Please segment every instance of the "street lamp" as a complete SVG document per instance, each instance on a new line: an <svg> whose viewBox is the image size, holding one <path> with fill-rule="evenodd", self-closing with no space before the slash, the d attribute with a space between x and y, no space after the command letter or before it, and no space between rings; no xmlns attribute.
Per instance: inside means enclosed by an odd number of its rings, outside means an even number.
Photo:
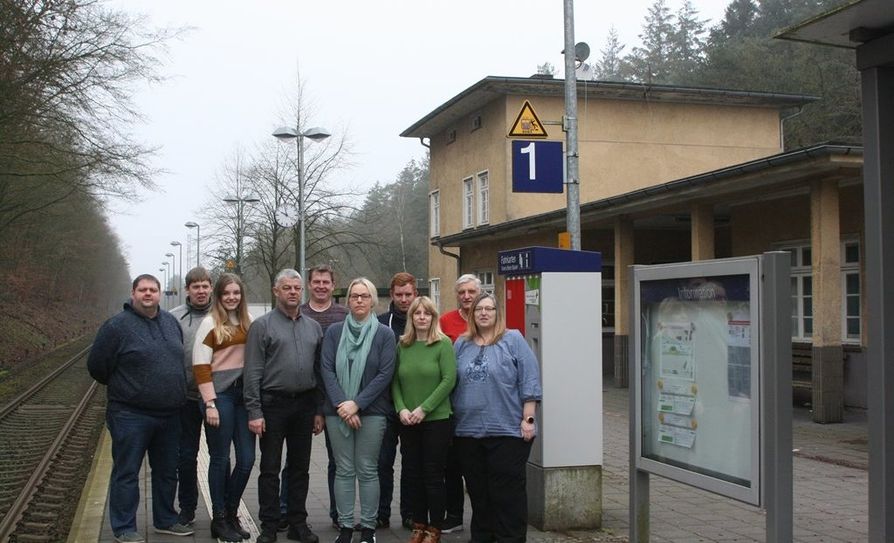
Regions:
<svg viewBox="0 0 894 543"><path fill-rule="evenodd" d="M280 127L272 135L279 139L284 140L295 138L297 140L298 158L297 164L299 185L298 202L299 241L298 248L299 271L304 281L305 273L305 254L306 250L305 231L305 202L304 139L308 138L314 141L320 141L327 138L331 135L326 129L318 127L310 128L302 133L298 128ZM305 298L306 289L302 289L302 302Z"/></svg>
<svg viewBox="0 0 894 543"><path fill-rule="evenodd" d="M159 270L163 275L162 276L162 277L165 281L165 284L167 284L166 268L164 267L159 268ZM164 300L162 300L162 305L164 302ZM165 309L164 306L161 308Z"/></svg>
<svg viewBox="0 0 894 543"><path fill-rule="evenodd" d="M177 286L178 290L178 303L182 304L182 288L184 283L183 276L183 264L182 253L183 251L181 242L177 241L171 241L171 246L175 246L179 247L179 252L178 261L180 265L179 270L179 277Z"/></svg>
<svg viewBox="0 0 894 543"><path fill-rule="evenodd" d="M242 250L242 240L244 232L244 207L246 203L256 203L260 201L260 198L253 196L228 196L222 201L233 204L236 204L237 210L236 252L236 260L235 273L241 276Z"/></svg>
<svg viewBox="0 0 894 543"><path fill-rule="evenodd" d="M174 254L169 252L164 255L168 257L172 260L170 266L171 272L170 287L173 287L173 274L176 273L176 261L175 256Z"/></svg>
<svg viewBox="0 0 894 543"><path fill-rule="evenodd" d="M200 226L198 223L191 221L185 223L185 226L190 229L194 228L197 230L196 239L196 267L200 267Z"/></svg>
<svg viewBox="0 0 894 543"><path fill-rule="evenodd" d="M162 263L165 267L167 271L166 276L164 298L167 303L169 309L170 307L170 302L168 299L168 293L170 289L171 277L171 267L172 269L171 263L167 261L163 261Z"/></svg>

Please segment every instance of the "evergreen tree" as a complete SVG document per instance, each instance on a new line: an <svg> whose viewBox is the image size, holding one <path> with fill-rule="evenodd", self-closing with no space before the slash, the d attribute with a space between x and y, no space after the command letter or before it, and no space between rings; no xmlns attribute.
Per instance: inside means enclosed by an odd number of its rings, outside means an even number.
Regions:
<svg viewBox="0 0 894 543"><path fill-rule="evenodd" d="M707 32L705 27L706 21L699 19L698 12L692 5L691 0L685 0L676 16L676 25L671 37L671 43L669 59L669 83L684 84L691 81L693 76L700 68L704 58L705 36Z"/></svg>
<svg viewBox="0 0 894 543"><path fill-rule="evenodd" d="M666 0L655 0L647 13L642 28L642 33L638 35L643 46L634 48L631 55L626 58L631 70L633 79L647 83L658 83L667 81L670 71L670 63L672 39L674 32L674 18L666 4Z"/></svg>
<svg viewBox="0 0 894 543"><path fill-rule="evenodd" d="M623 81L625 78L623 71L624 66L622 54L625 46L620 43L619 36L616 28L612 24L604 47L601 51L601 59L596 62L594 68L596 79L611 81Z"/></svg>

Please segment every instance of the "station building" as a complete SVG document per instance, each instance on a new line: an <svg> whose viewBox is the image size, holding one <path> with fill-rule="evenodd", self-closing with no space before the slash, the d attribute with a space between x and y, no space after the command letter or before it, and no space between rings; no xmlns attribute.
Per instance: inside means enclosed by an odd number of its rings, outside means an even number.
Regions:
<svg viewBox="0 0 894 543"><path fill-rule="evenodd" d="M866 377L862 240L863 236L862 147L828 143L784 152L783 123L817 98L802 95L597 81L578 81L581 248L603 253L602 306L592 311L603 323L603 371L614 375L617 386L627 386L628 300L627 267L634 264L655 264L752 255L779 249L791 253L793 376L795 387L813 403L814 419L819 422L841 422L844 406L866 407ZM441 311L455 308L453 283L461 273L476 273L486 288L503 296L504 281L496 272L498 251L536 245L555 247L565 227L566 194L513 193L510 133L527 101L546 134L543 139L563 142L564 81L546 77L518 78L489 76L470 86L407 128L401 135L418 139L430 149L430 291Z"/></svg>

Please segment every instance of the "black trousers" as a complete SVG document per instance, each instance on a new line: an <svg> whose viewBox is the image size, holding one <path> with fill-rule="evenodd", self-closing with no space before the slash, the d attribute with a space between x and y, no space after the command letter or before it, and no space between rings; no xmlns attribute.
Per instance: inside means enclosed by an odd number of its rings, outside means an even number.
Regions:
<svg viewBox="0 0 894 543"><path fill-rule="evenodd" d="M527 519L526 466L532 443L516 437L497 437L475 438L455 437L454 441L466 481L472 507L471 532L471 543L501 542L526 542Z"/></svg>
<svg viewBox="0 0 894 543"><path fill-rule="evenodd" d="M292 397L276 396L262 392L261 399L266 429L260 440L260 472L258 483L259 516L262 531L275 533L280 517L279 473L282 465L282 448L285 441L287 451L288 497L287 519L291 527L306 524L307 515L306 502L309 485L309 470L314 418L316 410L314 390Z"/></svg>
<svg viewBox="0 0 894 543"><path fill-rule="evenodd" d="M459 455L454 444L450 444L448 454L445 471L445 482L447 495L446 512L446 516L449 520L463 522L464 512L465 492L464 488L462 467L460 461Z"/></svg>
<svg viewBox="0 0 894 543"><path fill-rule="evenodd" d="M402 480L406 481L407 500L412 510L412 521L438 528L442 527L445 515L446 503L446 487L444 477L448 449L453 433L453 422L449 419L429 421L409 426L401 426L400 433L402 448Z"/></svg>

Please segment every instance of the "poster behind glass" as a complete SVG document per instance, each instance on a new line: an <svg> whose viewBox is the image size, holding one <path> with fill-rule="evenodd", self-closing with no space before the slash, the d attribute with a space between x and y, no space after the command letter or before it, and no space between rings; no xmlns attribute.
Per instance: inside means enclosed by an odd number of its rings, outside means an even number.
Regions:
<svg viewBox="0 0 894 543"><path fill-rule="evenodd" d="M753 402L758 401L752 364L756 364L757 347L753 336L750 277L747 273L694 278L641 281L640 288L642 339L642 457L749 488L753 473Z"/></svg>

